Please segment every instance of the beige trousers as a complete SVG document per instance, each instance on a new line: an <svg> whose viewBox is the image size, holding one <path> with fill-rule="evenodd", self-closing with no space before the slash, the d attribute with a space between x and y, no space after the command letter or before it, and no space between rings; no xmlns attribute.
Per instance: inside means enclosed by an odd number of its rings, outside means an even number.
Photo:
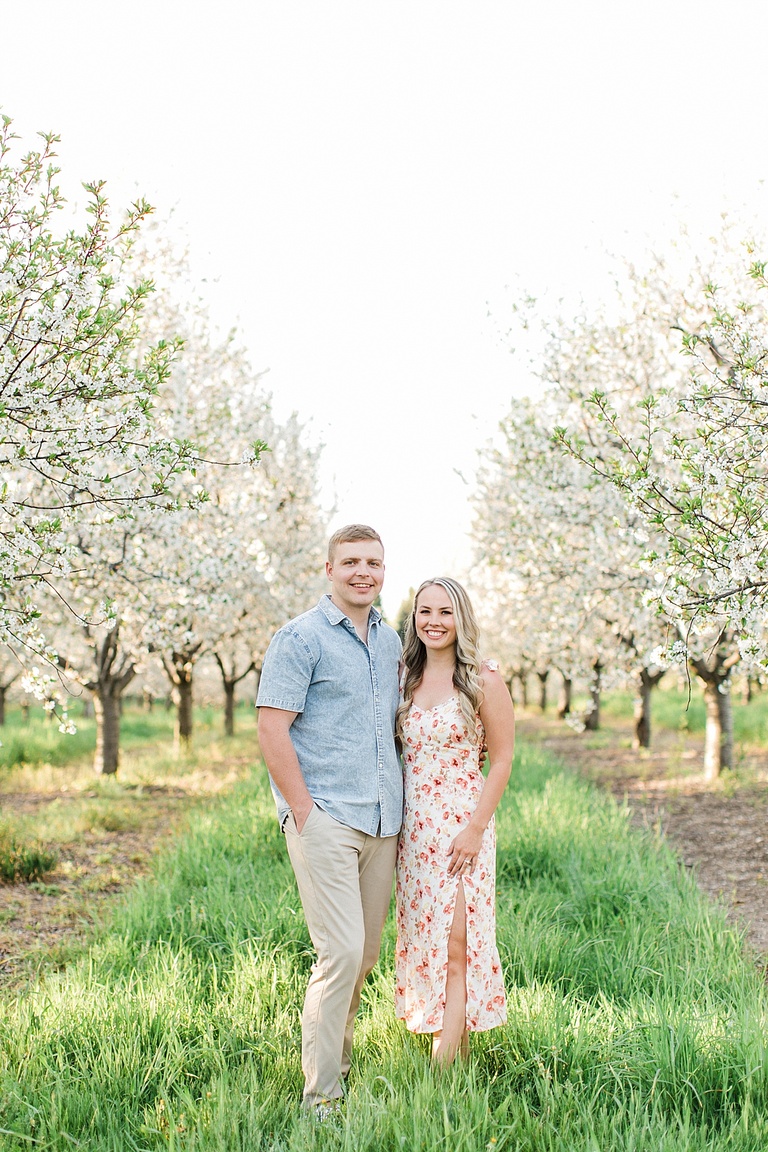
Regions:
<svg viewBox="0 0 768 1152"><path fill-rule="evenodd" d="M292 814L284 824L289 855L295 873L309 933L317 954L307 989L302 1018L302 1064L305 1080L303 1103L307 1108L322 1100L343 1096L342 1079L350 1068L354 1020L365 978L378 960L382 932L391 897L398 836L374 837L339 823L316 805L298 835Z"/></svg>

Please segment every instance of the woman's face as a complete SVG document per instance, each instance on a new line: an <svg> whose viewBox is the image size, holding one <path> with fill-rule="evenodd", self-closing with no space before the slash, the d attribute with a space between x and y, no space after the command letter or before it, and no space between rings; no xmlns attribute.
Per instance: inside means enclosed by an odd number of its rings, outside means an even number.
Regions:
<svg viewBox="0 0 768 1152"><path fill-rule="evenodd" d="M417 635L428 650L439 651L454 647L456 642L456 631L451 600L446 590L441 585L429 585L418 596L415 611L415 624Z"/></svg>

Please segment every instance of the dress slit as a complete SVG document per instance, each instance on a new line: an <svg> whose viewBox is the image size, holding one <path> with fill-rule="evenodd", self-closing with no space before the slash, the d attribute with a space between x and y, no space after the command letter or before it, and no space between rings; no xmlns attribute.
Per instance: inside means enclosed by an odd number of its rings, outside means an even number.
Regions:
<svg viewBox="0 0 768 1152"><path fill-rule="evenodd" d="M472 875L448 876L448 850L457 833L469 822L484 782L479 762L483 728L477 720L477 737L471 740L458 701L455 697L425 712L413 704L403 727L405 800L404 820L398 848L397 894L396 1011L411 1031L428 1033L442 1030L448 958L448 942L455 915L460 883L465 901L467 1021L468 1031L487 1030L506 1020L505 994L495 937L495 832L493 820L487 827Z"/></svg>

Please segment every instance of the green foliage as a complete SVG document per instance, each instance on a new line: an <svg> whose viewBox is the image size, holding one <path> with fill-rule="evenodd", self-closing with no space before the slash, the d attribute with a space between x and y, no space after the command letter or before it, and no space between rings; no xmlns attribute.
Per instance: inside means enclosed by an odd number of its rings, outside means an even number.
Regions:
<svg viewBox="0 0 768 1152"><path fill-rule="evenodd" d="M523 747L498 820L498 928L510 1004L507 1026L474 1038L470 1063L437 1076L431 1071L424 1040L409 1035L393 1014L393 924L388 923L382 960L364 990L345 1115L319 1127L300 1111L299 1016L312 952L263 771L193 817L157 864L155 875L137 885L84 960L0 1006L0 1129L9 1152L36 1144L45 1148L238 1150L282 1152L335 1149L351 1152L532 1150L536 1152L697 1152L712 1149L758 1152L768 1143L767 993L758 974L741 953L741 938L701 896L664 844L631 828L627 813L610 799L556 770L541 752Z"/></svg>
<svg viewBox="0 0 768 1152"><path fill-rule="evenodd" d="M53 850L38 843L21 841L7 824L0 824L0 880L10 883L40 881L45 874L53 869L58 859L58 854Z"/></svg>
<svg viewBox="0 0 768 1152"><path fill-rule="evenodd" d="M705 730L706 716L704 700L698 681L692 681L690 697L686 689L660 688L652 693L652 722L654 728L702 734ZM748 705L741 704L737 690L733 688L733 718L735 739L739 742L768 746L768 693L757 692ZM632 716L633 696L628 692L613 692L606 695L601 705L604 718L608 720L612 717L628 719Z"/></svg>
<svg viewBox="0 0 768 1152"><path fill-rule="evenodd" d="M17 707L8 707L5 724L0 731L0 772L22 765L72 766L92 763L96 739L96 728L94 718L82 716L82 704L76 701L69 709L69 714L76 722L77 730L73 735L61 733L58 727L40 707L31 707L27 721ZM140 709L128 701L121 719L121 747L123 751L143 757L156 754L158 748L170 749L173 739L174 713L158 704L151 712ZM195 710L195 721L201 757L205 755L211 738L222 730L221 711L214 707L200 707ZM237 724L245 730L255 727L255 710L244 707L238 714Z"/></svg>
<svg viewBox="0 0 768 1152"><path fill-rule="evenodd" d="M67 736L59 732L58 724L44 718L40 709L26 724L17 710L10 710L2 732L2 745L0 749L0 771L24 764L46 764L62 766L88 758L95 746L95 727L92 721L77 720L77 732Z"/></svg>
<svg viewBox="0 0 768 1152"><path fill-rule="evenodd" d="M414 603L415 589L410 587L408 593L399 606L394 623L394 627L398 633L402 642L405 642L405 632L408 620L413 609Z"/></svg>

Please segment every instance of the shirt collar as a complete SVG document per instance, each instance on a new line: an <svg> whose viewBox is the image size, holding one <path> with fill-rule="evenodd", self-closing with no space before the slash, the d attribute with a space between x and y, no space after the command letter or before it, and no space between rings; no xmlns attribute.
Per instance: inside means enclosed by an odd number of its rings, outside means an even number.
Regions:
<svg viewBox="0 0 768 1152"><path fill-rule="evenodd" d="M322 611L331 624L336 625L347 619L351 625L349 618L332 600L330 594L325 593L321 598L318 604L318 608ZM369 613L369 625L378 624L381 620L381 614L377 608L371 606Z"/></svg>

